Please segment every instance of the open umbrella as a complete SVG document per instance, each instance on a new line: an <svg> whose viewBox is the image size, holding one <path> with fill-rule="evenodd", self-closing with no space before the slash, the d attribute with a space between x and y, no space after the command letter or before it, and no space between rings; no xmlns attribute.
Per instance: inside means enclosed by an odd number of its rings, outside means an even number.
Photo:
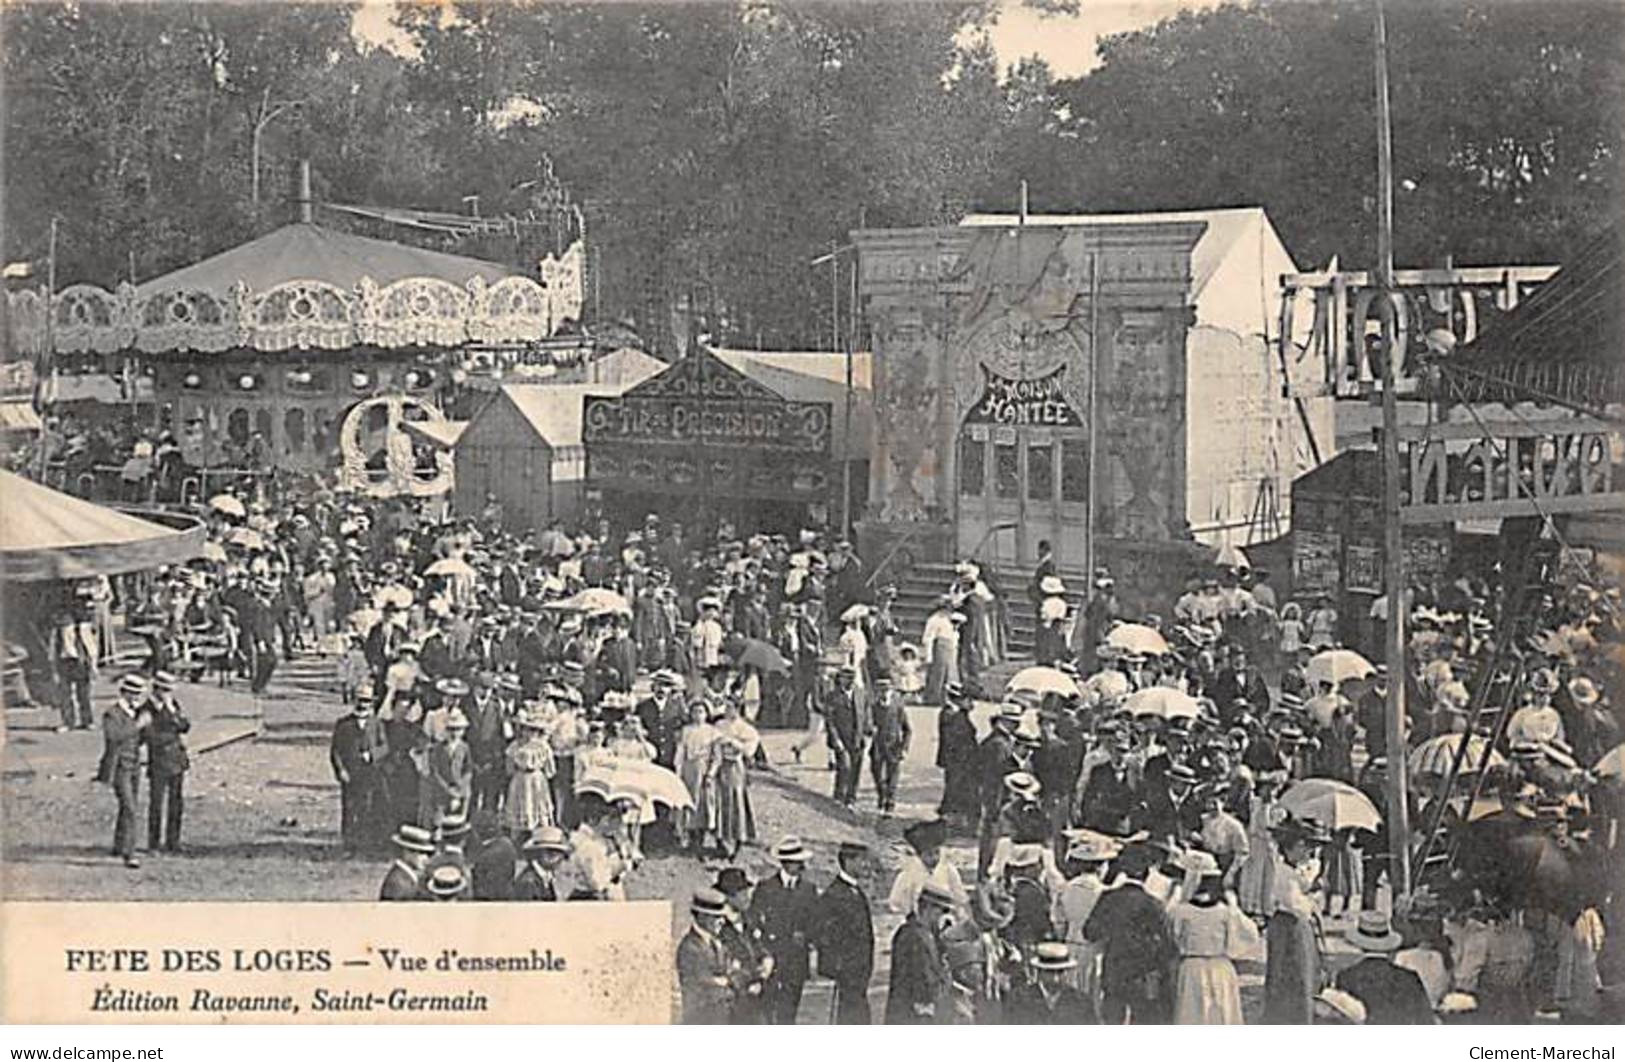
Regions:
<svg viewBox="0 0 1625 1062"><path fill-rule="evenodd" d="M791 670L790 663L778 649L770 643L757 639L746 638L739 642L734 649L735 661L737 667L753 666L763 673L787 673Z"/></svg>
<svg viewBox="0 0 1625 1062"><path fill-rule="evenodd" d="M1081 688L1085 695L1092 695L1102 700L1111 700L1126 697L1132 692L1132 687L1126 675L1114 669L1110 669L1093 674L1085 679Z"/></svg>
<svg viewBox="0 0 1625 1062"><path fill-rule="evenodd" d="M1460 773L1469 774L1504 763L1504 759L1482 736L1447 733L1428 739L1411 750L1408 762L1412 775L1442 777L1448 773L1460 742L1466 736L1468 741L1467 750L1460 767Z"/></svg>
<svg viewBox="0 0 1625 1062"><path fill-rule="evenodd" d="M1142 624L1126 623L1113 628L1107 635L1105 642L1108 647L1120 653L1143 655L1163 655L1169 651L1169 646L1163 636L1155 629Z"/></svg>
<svg viewBox="0 0 1625 1062"><path fill-rule="evenodd" d="M666 805L673 808L689 808L693 806L692 796L679 776L669 769L645 761L606 759L589 765L577 777L574 788L576 793L595 793L610 801L626 798Z"/></svg>
<svg viewBox="0 0 1625 1062"><path fill-rule="evenodd" d="M1123 704L1132 715L1151 716L1164 719L1180 717L1194 719L1200 715L1200 705L1195 699L1179 690L1170 687L1152 686L1138 691L1130 695Z"/></svg>
<svg viewBox="0 0 1625 1062"><path fill-rule="evenodd" d="M616 614L631 615L631 609L627 600L623 595L603 587L589 587L556 603L553 607L570 611L577 611L593 616Z"/></svg>
<svg viewBox="0 0 1625 1062"><path fill-rule="evenodd" d="M1312 683L1324 682L1336 686L1345 681L1364 678L1373 674L1375 670L1372 664L1356 651L1345 649L1330 649L1317 654L1309 660L1305 672L1306 678Z"/></svg>
<svg viewBox="0 0 1625 1062"><path fill-rule="evenodd" d="M425 569L425 575L432 576L463 577L473 578L476 574L473 568L465 561L457 557L446 557L435 561Z"/></svg>
<svg viewBox="0 0 1625 1062"><path fill-rule="evenodd" d="M1313 821L1332 831L1352 828L1376 832L1383 821L1378 810L1366 795L1348 783L1329 778L1310 778L1292 783L1280 798L1280 806L1296 818Z"/></svg>
<svg viewBox="0 0 1625 1062"><path fill-rule="evenodd" d="M414 600L412 592L406 588L398 585L393 584L379 588L374 595L374 608L381 610L392 604L403 609L410 608Z"/></svg>
<svg viewBox="0 0 1625 1062"><path fill-rule="evenodd" d="M223 546L219 542L209 541L202 545L200 555L202 559L218 563L223 563L228 559Z"/></svg>
<svg viewBox="0 0 1625 1062"><path fill-rule="evenodd" d="M1625 743L1615 747L1597 762L1593 770L1598 777L1625 778Z"/></svg>
<svg viewBox="0 0 1625 1062"><path fill-rule="evenodd" d="M1031 666L1017 672L1009 681L1006 688L1009 693L1024 691L1039 694L1055 693L1064 696L1077 696L1082 693L1076 682L1069 676L1057 669L1044 666Z"/></svg>
<svg viewBox="0 0 1625 1062"><path fill-rule="evenodd" d="M246 508L241 500L231 494L219 494L209 499L208 504L209 508L221 514L241 519L246 516Z"/></svg>
<svg viewBox="0 0 1625 1062"><path fill-rule="evenodd" d="M263 550L265 546L264 538L259 532L250 528L242 527L233 530L226 538L226 543L232 545L251 550Z"/></svg>

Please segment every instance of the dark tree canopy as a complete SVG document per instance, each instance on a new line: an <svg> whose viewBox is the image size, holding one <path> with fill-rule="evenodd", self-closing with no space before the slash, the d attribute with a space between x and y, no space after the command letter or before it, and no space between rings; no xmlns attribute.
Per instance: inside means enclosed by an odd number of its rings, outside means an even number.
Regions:
<svg viewBox="0 0 1625 1062"><path fill-rule="evenodd" d="M585 210L602 318L631 325L666 350L685 332L706 331L722 342L789 348L829 345L829 271L810 266L855 227L946 224L971 209L1011 209L1026 178L1035 210L1152 210L1256 204L1266 207L1302 265L1369 263L1373 241L1374 133L1370 4L1268 0L1188 14L1101 42L1101 65L1084 77L1057 82L1037 60L1001 68L984 32L998 12L992 0L912 3L504 4L400 5L396 20L410 45L404 58L354 39L350 5L24 3L3 8L4 250L8 260L43 258L50 216L61 217L60 282L144 279L288 222L298 160L311 159L318 199L460 212L474 195L484 215L526 212L546 159ZM1625 105L1625 8L1610 0L1389 4L1399 263L1559 261L1619 210ZM548 240L529 231L464 240L454 248L531 270ZM443 237L323 214L323 222L441 246ZM1064 14L1075 4L1043 0L1028 5Z"/></svg>

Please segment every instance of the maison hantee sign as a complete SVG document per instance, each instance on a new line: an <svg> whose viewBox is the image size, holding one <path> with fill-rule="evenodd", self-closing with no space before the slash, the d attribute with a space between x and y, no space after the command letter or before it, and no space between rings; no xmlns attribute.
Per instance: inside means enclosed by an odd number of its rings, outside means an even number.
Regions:
<svg viewBox="0 0 1625 1062"><path fill-rule="evenodd" d="M1060 381L1067 368L1063 365L1042 377L1023 379L1004 376L983 365L984 386L983 393L966 415L966 423L1016 426L1081 427L1083 422L1064 395Z"/></svg>

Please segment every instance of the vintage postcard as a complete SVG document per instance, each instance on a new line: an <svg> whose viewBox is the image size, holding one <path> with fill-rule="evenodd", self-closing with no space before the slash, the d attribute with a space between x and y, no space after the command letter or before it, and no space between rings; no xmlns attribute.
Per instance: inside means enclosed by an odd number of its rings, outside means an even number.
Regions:
<svg viewBox="0 0 1625 1062"><path fill-rule="evenodd" d="M695 1024L1576 1025L1625 1019L1625 755L1615 694L1625 691L1625 341L1622 3L1401 4L1375 0L554 3L27 2L0 5L0 703L0 1017L10 1024Z"/></svg>

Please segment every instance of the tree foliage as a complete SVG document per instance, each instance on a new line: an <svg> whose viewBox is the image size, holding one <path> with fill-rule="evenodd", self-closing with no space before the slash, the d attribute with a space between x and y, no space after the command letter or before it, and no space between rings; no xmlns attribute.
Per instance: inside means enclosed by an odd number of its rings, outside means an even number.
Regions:
<svg viewBox="0 0 1625 1062"><path fill-rule="evenodd" d="M585 209L601 316L635 325L653 345L668 348L689 329L732 343L802 348L830 344L830 272L810 265L856 227L951 223L968 209L1010 209L1025 178L1036 210L1151 210L1257 204L1266 207L1302 264L1370 262L1374 220L1373 73L1369 3L1266 0L1191 13L1102 42L1100 65L1084 77L1057 82L1037 59L1002 66L988 41L996 0L842 4L783 2L575 4L528 2L398 6L396 20L409 45L401 56L353 38L350 5L29 3L3 6L4 240L7 258L43 258L50 216L61 217L60 280L105 283L152 276L287 222L298 159L312 160L318 199L459 211L475 196L484 215L525 214L546 159ZM1389 6L1400 263L1557 260L1618 209L1625 116L1625 9L1610 0L1438 0ZM454 249L528 268L557 241L530 230L460 242ZM419 243L444 239L326 215L323 220ZM1060 15L1077 9L1069 0L1027 0L1028 6Z"/></svg>

